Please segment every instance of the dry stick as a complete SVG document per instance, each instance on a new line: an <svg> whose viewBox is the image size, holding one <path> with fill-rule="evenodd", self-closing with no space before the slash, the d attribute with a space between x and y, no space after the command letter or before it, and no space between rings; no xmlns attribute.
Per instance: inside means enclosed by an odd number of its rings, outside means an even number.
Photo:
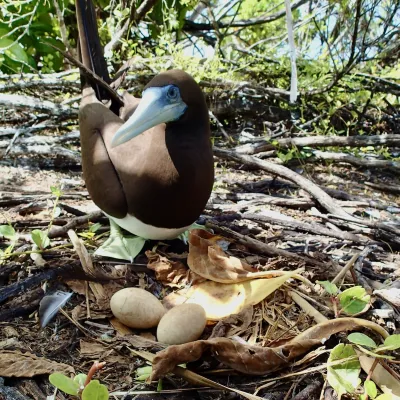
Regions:
<svg viewBox="0 0 400 400"><path fill-rule="evenodd" d="M278 225L292 229L308 232L314 233L314 234L327 236L342 240L348 240L355 243L361 244L365 244L371 241L367 238L344 231L336 231L327 228L319 224L313 223L309 223L294 221L290 221L281 219L273 218L259 214L247 213L242 214L242 218L254 221L258 221L275 225Z"/></svg>
<svg viewBox="0 0 400 400"><path fill-rule="evenodd" d="M122 99L120 95L107 83L99 76L88 68L82 63L67 52L66 52L51 44L47 42L44 43L53 48L61 54L67 59L74 65L80 68L82 74L88 77L98 85L107 91L111 99L116 102L119 106L123 106L124 104Z"/></svg>
<svg viewBox="0 0 400 400"><path fill-rule="evenodd" d="M326 268L329 266L325 263L323 263L313 259L306 256L301 256L297 254L268 245L260 241L236 232L228 228L219 226L214 224L210 222L206 222L206 226L211 228L217 231L221 231L229 235L234 237L239 243L243 244L252 249L258 251L263 254L270 256L277 256L284 257L290 260L303 263L307 263L314 266L322 268Z"/></svg>
<svg viewBox="0 0 400 400"><path fill-rule="evenodd" d="M382 191L396 194L400 194L400 186L383 184L379 184L370 182L364 182L364 185L368 186L372 188L377 189Z"/></svg>
<svg viewBox="0 0 400 400"><path fill-rule="evenodd" d="M354 156L349 154L332 152L326 152L315 150L313 150L312 153L315 157L309 157L301 161L310 162L318 162L322 160L342 162L343 163L347 163L358 167L373 168L388 168L396 171L400 171L400 163L395 161L376 159L365 159Z"/></svg>
<svg viewBox="0 0 400 400"><path fill-rule="evenodd" d="M352 217L339 206L335 202L331 197L318 186L309 180L286 167L258 159L252 156L244 155L239 154L233 151L225 150L214 147L214 154L218 157L225 159L234 160L234 161L258 168L273 174L287 179L295 183L315 198L325 210L333 214L350 218Z"/></svg>
<svg viewBox="0 0 400 400"><path fill-rule="evenodd" d="M255 154L260 152L282 148L305 147L344 146L356 147L375 146L383 145L386 146L400 146L400 135L394 134L387 135L365 136L364 135L344 137L340 136L326 136L304 137L293 138L275 139L276 144L268 143L265 139L261 142L248 144L236 147L236 152L242 154Z"/></svg>
<svg viewBox="0 0 400 400"><path fill-rule="evenodd" d="M394 226L388 223L379 222L373 222L366 219L361 219L355 218L349 215L345 216L341 215L335 215L329 214L326 216L320 216L323 218L327 217L329 219L333 218L350 222L369 227L369 228L385 230L398 236L400 236L400 229L398 229Z"/></svg>
<svg viewBox="0 0 400 400"><path fill-rule="evenodd" d="M331 282L335 284L342 280L346 274L353 266L356 261L360 255L359 251L358 253L354 254L350 260L348 262L342 269L338 274Z"/></svg>
<svg viewBox="0 0 400 400"><path fill-rule="evenodd" d="M87 223L88 221L92 221L101 218L104 214L100 211L95 211L95 212L82 216L74 218L68 223L62 227L53 225L48 235L49 238L53 238L61 236L65 236L70 229L73 229L78 226Z"/></svg>

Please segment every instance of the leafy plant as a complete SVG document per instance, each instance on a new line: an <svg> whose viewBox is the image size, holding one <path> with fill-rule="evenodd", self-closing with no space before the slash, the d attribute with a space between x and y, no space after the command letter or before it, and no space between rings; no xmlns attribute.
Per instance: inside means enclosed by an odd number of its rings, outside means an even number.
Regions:
<svg viewBox="0 0 400 400"><path fill-rule="evenodd" d="M51 216L50 222L46 231L41 231L36 229L31 232L31 236L32 240L38 248L42 251L46 248L50 246L50 240L48 234L50 230L53 223L55 217L58 216L61 210L59 209L58 204L59 200L62 195L62 192L59 187L55 186L51 186L50 189L55 198L52 211Z"/></svg>
<svg viewBox="0 0 400 400"><path fill-rule="evenodd" d="M95 372L101 369L106 363L99 363L95 362L91 368L88 374L79 374L72 378L66 376L60 373L54 373L49 376L49 381L58 389L68 394L76 397L82 400L109 400L109 395L107 387L96 380L91 379Z"/></svg>
<svg viewBox="0 0 400 400"><path fill-rule="evenodd" d="M339 397L346 393L351 394L355 392L361 382L359 376L361 369L357 354L354 348L355 345L358 350L375 358L393 359L394 357L381 353L396 350L400 348L400 334L388 336L382 345L378 346L373 339L362 333L355 332L349 335L348 340L353 344L339 344L332 350L328 362L328 371L327 378L329 383L335 390ZM390 400L392 397L388 394L382 394L378 396L378 391L374 382L368 379L364 383L364 394L360 395L360 400L366 400L369 398L379 400Z"/></svg>
<svg viewBox="0 0 400 400"><path fill-rule="evenodd" d="M324 289L330 296L335 312L335 316L338 317L342 313L350 315L355 315L360 313L366 308L370 301L370 294L369 296L363 287L359 286L355 286L347 289L341 292L338 287L334 284L328 281L317 281Z"/></svg>
<svg viewBox="0 0 400 400"><path fill-rule="evenodd" d="M9 257L13 250L18 237L17 233L11 225L0 225L0 238L2 237L11 241L11 243L4 251L0 249L0 265Z"/></svg>

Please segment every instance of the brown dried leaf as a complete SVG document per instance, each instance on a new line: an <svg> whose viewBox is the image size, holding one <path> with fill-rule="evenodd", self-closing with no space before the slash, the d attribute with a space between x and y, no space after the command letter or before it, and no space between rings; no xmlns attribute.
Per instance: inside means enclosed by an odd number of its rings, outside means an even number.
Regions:
<svg viewBox="0 0 400 400"><path fill-rule="evenodd" d="M43 374L50 374L55 372L59 372L67 375L75 372L74 368L66 364L54 362L30 353L22 353L19 351L12 351L2 350L0 354L0 376L5 377L31 377Z"/></svg>
<svg viewBox="0 0 400 400"><path fill-rule="evenodd" d="M164 284L172 284L176 286L186 284L188 281L189 270L182 262L178 261L171 261L166 257L160 255L150 250L145 252L146 255L149 261L147 267L152 270L154 270L156 275L156 279Z"/></svg>
<svg viewBox="0 0 400 400"><path fill-rule="evenodd" d="M132 334L133 331L128 327L122 323L116 318L112 318L111 317L110 322L115 330L117 331L117 335L119 336L123 336Z"/></svg>
<svg viewBox="0 0 400 400"><path fill-rule="evenodd" d="M239 258L227 255L218 244L222 237L214 235L207 231L199 229L194 229L189 232L189 246L188 265L191 270L202 277L218 283L236 283L243 282L257 278L270 278L280 276L288 272L279 270L262 271L258 272L256 269ZM307 280L299 275L295 275L296 279L300 279L308 284L310 284Z"/></svg>
<svg viewBox="0 0 400 400"><path fill-rule="evenodd" d="M157 380L173 370L175 366L182 363L186 363L198 360L206 352L211 352L216 359L225 365L243 373L254 375L263 375L277 370L287 366L290 361L317 345L321 342L317 340L306 340L274 348L269 348L253 345L247 345L225 338L217 338L208 340L201 340L181 345L171 345L166 349L158 353L154 359L153 368L152 380Z"/></svg>
<svg viewBox="0 0 400 400"><path fill-rule="evenodd" d="M265 347L254 345L242 344L226 338L216 338L208 340L202 340L181 345L173 345L158 353L154 359L152 379L157 379L172 371L176 365L197 360L206 352L210 352L222 363L236 370L247 374L262 375L278 370L288 365L290 361L305 353L315 346L320 345L333 334L343 331L352 330L360 327L373 329L385 338L389 335L382 327L370 321L353 318L343 318L324 322L310 328L285 344L277 347Z"/></svg>
<svg viewBox="0 0 400 400"><path fill-rule="evenodd" d="M218 322L213 329L209 339L220 337L231 337L235 335L239 335L240 333L245 331L250 325L252 321L253 313L253 307L252 305L245 308L238 314L234 314L227 317Z"/></svg>
<svg viewBox="0 0 400 400"><path fill-rule="evenodd" d="M80 339L80 355L93 359L104 361L108 363L117 363L125 365L129 364L129 358L121 355L117 353L115 349L109 346L104 345L98 342L91 341L84 339Z"/></svg>
<svg viewBox="0 0 400 400"><path fill-rule="evenodd" d="M212 280L216 282L225 283L237 282L248 279L249 272L250 274L258 271L248 264L238 258L229 256L218 246L217 242L221 237L214 235L207 231L199 229L194 229L189 232L189 253L187 262L191 270L204 278Z"/></svg>

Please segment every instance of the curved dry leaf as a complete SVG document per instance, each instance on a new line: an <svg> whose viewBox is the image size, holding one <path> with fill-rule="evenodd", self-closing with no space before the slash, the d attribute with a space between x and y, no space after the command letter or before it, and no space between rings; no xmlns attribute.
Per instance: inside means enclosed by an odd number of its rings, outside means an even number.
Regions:
<svg viewBox="0 0 400 400"><path fill-rule="evenodd" d="M367 328L373 330L383 337L384 339L389 336L388 332L383 328L379 325L375 323L368 320L356 318L348 317L340 318L319 323L303 332L293 339L291 340L300 340L317 339L322 342L328 339L330 336L339 332L347 331L351 331L360 328Z"/></svg>
<svg viewBox="0 0 400 400"><path fill-rule="evenodd" d="M288 342L278 347L266 347L244 344L225 338L216 338L208 340L202 340L181 345L173 345L158 353L154 359L152 379L157 379L172 371L176 365L197 360L207 351L211 352L215 358L224 364L240 372L257 375L263 375L277 370L287 366L289 362L308 351L312 348L326 341L331 335L342 331L353 330L360 327L373 329L385 338L389 335L385 330L375 323L365 320L353 318L343 318L324 322L310 328Z"/></svg>
<svg viewBox="0 0 400 400"><path fill-rule="evenodd" d="M204 279L188 269L182 262L178 261L172 261L167 258L149 250L145 252L145 253L149 261L147 267L155 272L156 276L156 279L164 284L171 286L183 286L189 282L193 282L192 283L204 280Z"/></svg>
<svg viewBox="0 0 400 400"><path fill-rule="evenodd" d="M285 367L289 364L290 361L309 350L321 342L317 340L306 340L295 343L289 343L285 345L274 348L270 348L253 345L247 345L225 338L216 338L208 340L201 340L181 345L173 345L158 353L155 357L153 363L152 381L158 379L164 376L173 370L176 365L190 362L198 360L205 352L211 352L216 359L225 365L234 369L240 372L252 375L264 375Z"/></svg>
<svg viewBox="0 0 400 400"><path fill-rule="evenodd" d="M285 275L287 271L276 270L264 271L256 271L258 270L239 258L227 255L218 244L222 237L214 235L207 231L199 229L194 229L189 232L189 252L187 261L190 270L204 278L208 279L212 281L226 284L243 282L257 278L270 278ZM294 277L312 286L311 283L297 273Z"/></svg>
<svg viewBox="0 0 400 400"><path fill-rule="evenodd" d="M192 303L200 305L205 309L207 320L219 320L233 314L239 314L246 306L258 304L282 285L299 271L293 271L287 272L283 275L275 278L265 279L255 279L243 282L227 284L221 284L216 282L208 281L195 285L188 289L183 289L174 294L175 299L177 295L186 298L186 303Z"/></svg>
<svg viewBox="0 0 400 400"><path fill-rule="evenodd" d="M0 376L5 377L32 377L37 375L48 374L59 372L67 375L75 372L73 367L66 364L54 362L27 352L28 353L22 353L19 351L10 351L4 350L0 352Z"/></svg>

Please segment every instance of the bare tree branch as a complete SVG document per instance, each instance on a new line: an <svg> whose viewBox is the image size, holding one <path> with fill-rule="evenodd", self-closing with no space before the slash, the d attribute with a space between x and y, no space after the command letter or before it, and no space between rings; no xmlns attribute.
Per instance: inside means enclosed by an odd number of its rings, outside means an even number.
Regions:
<svg viewBox="0 0 400 400"><path fill-rule="evenodd" d="M278 20L286 15L285 9L283 10L266 16L248 19L244 20L240 20L233 22L218 22L218 28L237 27L244 27L258 25L272 22ZM191 21L193 20L186 19L183 29L188 32L197 31L201 30L206 31L215 30L214 24L202 23L198 23ZM291 9L292 11L298 8L302 5L307 3L310 0L298 0L291 5Z"/></svg>

